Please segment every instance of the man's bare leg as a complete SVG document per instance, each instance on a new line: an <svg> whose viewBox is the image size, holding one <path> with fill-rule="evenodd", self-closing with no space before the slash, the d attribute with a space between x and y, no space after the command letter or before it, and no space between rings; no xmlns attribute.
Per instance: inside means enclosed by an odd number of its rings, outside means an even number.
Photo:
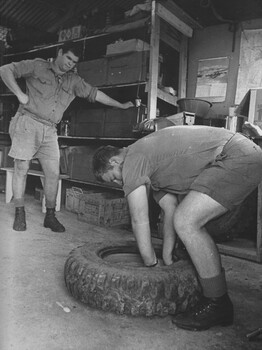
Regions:
<svg viewBox="0 0 262 350"><path fill-rule="evenodd" d="M29 167L29 162L31 161L15 159L14 164L14 170L12 186L15 209L15 219L13 225L13 229L17 231L26 231L26 222L24 204L24 197L26 185L27 174Z"/></svg>
<svg viewBox="0 0 262 350"><path fill-rule="evenodd" d="M47 159L39 159L45 176L44 185L44 190L46 201L46 215L44 221L44 227L49 228L55 232L65 232L65 227L59 222L55 216L56 199L57 197L59 178L59 160Z"/></svg>
<svg viewBox="0 0 262 350"><path fill-rule="evenodd" d="M227 209L207 195L196 191L191 191L178 206L174 216L174 226L177 233L184 244L198 273L204 296L206 299L202 307L201 312L198 310L174 318L173 322L179 327L194 330L206 329L217 324L224 325L231 324L233 320L233 306L227 294L227 287L223 269L222 269L220 256L215 243L205 228L205 224L212 219L225 213Z"/></svg>
<svg viewBox="0 0 262 350"><path fill-rule="evenodd" d="M176 233L174 227L174 214L178 203L177 196L168 193L160 199L159 204L163 212L163 253L162 252L163 260L165 265L169 265L173 263L173 252L176 240Z"/></svg>

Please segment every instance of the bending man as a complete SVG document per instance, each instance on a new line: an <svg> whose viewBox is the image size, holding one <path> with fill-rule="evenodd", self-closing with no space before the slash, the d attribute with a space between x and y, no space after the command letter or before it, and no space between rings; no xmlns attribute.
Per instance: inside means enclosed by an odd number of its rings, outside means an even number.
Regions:
<svg viewBox="0 0 262 350"><path fill-rule="evenodd" d="M133 231L142 257L146 266L157 266L157 259L152 244L149 224L148 207L148 189L152 188L154 197L164 212L165 229L163 249L163 259L165 264L172 264L172 251L175 244L175 231L184 244L198 273L203 293L203 297L197 308L181 314L174 317L173 322L179 327L191 330L202 330L217 325L230 325L233 321L233 306L228 294L226 280L219 253L215 244L205 228L207 222L222 215L240 204L258 185L262 179L262 151L256 144L241 134L235 134L227 129L204 126L174 126L153 133L137 141L126 148L119 149L111 146L105 146L98 149L93 159L93 167L95 175L99 180L122 184L129 206ZM180 196L184 198L180 203L175 198Z"/></svg>

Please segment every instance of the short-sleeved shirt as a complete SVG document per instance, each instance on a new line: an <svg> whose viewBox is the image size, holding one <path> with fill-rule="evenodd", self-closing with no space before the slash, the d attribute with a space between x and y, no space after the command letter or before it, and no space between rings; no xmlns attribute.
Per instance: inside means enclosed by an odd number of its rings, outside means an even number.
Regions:
<svg viewBox="0 0 262 350"><path fill-rule="evenodd" d="M145 185L153 190L154 197L158 202L165 193L185 194L193 189L207 194L229 209L243 200L262 179L262 154L261 149L243 135L234 133L221 127L196 126L176 126L163 129L149 135L127 147L122 170L123 178L123 188L126 196L141 185ZM222 152L227 153L225 157Z"/></svg>
<svg viewBox="0 0 262 350"><path fill-rule="evenodd" d="M9 69L13 73L15 78L24 78L26 82L26 87L29 98L29 102L25 105L20 105L18 111L18 112L27 114L29 113L41 119L43 119L55 124L59 123L62 118L63 114L66 109L76 96L87 99L91 102L95 102L97 92L97 88L93 87L82 79L78 74L72 71L67 72L60 76L55 73L54 64L55 63L41 59L35 59L33 60L26 60L18 62L14 62L1 67L0 70Z"/></svg>

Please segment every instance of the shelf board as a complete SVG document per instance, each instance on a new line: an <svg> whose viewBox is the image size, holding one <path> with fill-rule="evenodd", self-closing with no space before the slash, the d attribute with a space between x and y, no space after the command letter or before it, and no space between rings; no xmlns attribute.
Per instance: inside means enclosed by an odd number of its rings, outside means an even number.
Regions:
<svg viewBox="0 0 262 350"><path fill-rule="evenodd" d="M77 136L68 136L58 135L58 138L66 139L70 139L88 140L106 140L111 141L109 140L124 141L135 141L138 139L136 138L130 138L106 137L101 137Z"/></svg>
<svg viewBox="0 0 262 350"><path fill-rule="evenodd" d="M257 255L257 251L255 243L249 240L245 239L236 238L234 240L217 244L220 253L227 255L245 259L254 261L259 262L260 262L258 257Z"/></svg>
<svg viewBox="0 0 262 350"><path fill-rule="evenodd" d="M158 98L172 105L177 106L177 97L170 94L158 88L157 90L157 94Z"/></svg>
<svg viewBox="0 0 262 350"><path fill-rule="evenodd" d="M115 190L123 192L123 189L120 187L116 187L114 186L101 183L91 182L92 181L79 180L71 178L66 178L62 180L65 180L71 182L80 183L84 184L98 187L105 188L112 190Z"/></svg>
<svg viewBox="0 0 262 350"><path fill-rule="evenodd" d="M177 96L171 95L170 93L166 92L159 88L157 88L157 97L162 100L172 105L177 106ZM149 85L147 82L145 90L147 93L149 90Z"/></svg>
<svg viewBox="0 0 262 350"><path fill-rule="evenodd" d="M0 97L16 97L13 93L9 92L11 93L0 93Z"/></svg>
<svg viewBox="0 0 262 350"><path fill-rule="evenodd" d="M149 17L145 17L134 22L127 23L120 25L116 25L104 28L103 32L92 35L85 37L73 40L74 42L85 41L94 39L111 35L118 32L132 30L144 27L147 24ZM31 53L52 48L63 45L67 41L62 41L64 42L60 42L43 45L34 46L33 48L28 50L19 52L7 53L2 56L6 57L10 57L23 54Z"/></svg>
<svg viewBox="0 0 262 350"><path fill-rule="evenodd" d="M129 83L119 84L104 86L97 86L97 88L102 90L103 89L107 89L118 88L134 86L141 85L145 85L148 83L145 81L139 81L141 82L137 82Z"/></svg>

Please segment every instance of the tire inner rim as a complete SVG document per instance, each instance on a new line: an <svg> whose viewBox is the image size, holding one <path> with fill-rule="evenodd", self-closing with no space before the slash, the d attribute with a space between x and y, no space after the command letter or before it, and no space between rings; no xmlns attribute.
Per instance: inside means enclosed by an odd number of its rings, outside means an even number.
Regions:
<svg viewBox="0 0 262 350"><path fill-rule="evenodd" d="M145 266L139 252L137 248L135 247L119 246L121 247L108 247L104 249L100 250L98 255L104 260L110 263L111 263L119 265L126 265L138 267L145 267ZM155 248L156 255L162 266L162 255L160 250L156 249Z"/></svg>

